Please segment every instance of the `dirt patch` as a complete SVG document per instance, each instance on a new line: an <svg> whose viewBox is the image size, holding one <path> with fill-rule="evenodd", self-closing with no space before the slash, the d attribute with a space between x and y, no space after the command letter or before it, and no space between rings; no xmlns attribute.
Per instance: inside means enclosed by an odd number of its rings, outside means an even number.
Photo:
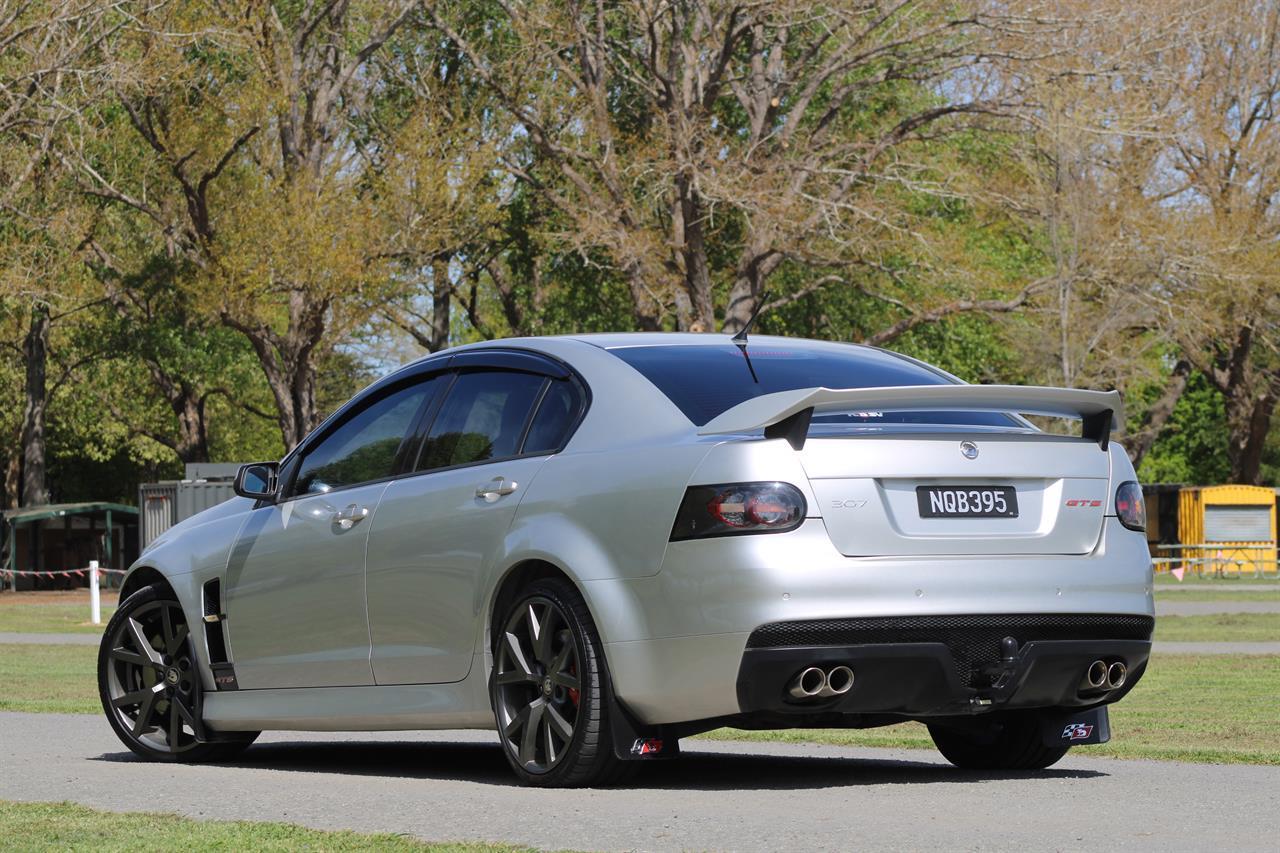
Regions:
<svg viewBox="0 0 1280 853"><path fill-rule="evenodd" d="M63 604L76 604L83 603L87 609L89 605L89 589L26 591L14 592L10 591L0 592L0 607L15 605ZM100 594L101 606L106 607L115 607L118 602L118 592L102 590Z"/></svg>

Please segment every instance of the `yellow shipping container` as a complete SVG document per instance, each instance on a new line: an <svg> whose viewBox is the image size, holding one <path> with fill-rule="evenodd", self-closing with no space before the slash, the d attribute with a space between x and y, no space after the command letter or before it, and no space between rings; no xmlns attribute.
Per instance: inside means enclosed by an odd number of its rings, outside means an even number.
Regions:
<svg viewBox="0 0 1280 853"><path fill-rule="evenodd" d="M1208 561L1200 564L1201 571L1217 571L1227 574L1276 573L1276 491L1270 488L1242 485L1224 485L1208 487L1188 487L1181 490L1179 497L1179 540L1184 546L1181 556L1190 560Z"/></svg>

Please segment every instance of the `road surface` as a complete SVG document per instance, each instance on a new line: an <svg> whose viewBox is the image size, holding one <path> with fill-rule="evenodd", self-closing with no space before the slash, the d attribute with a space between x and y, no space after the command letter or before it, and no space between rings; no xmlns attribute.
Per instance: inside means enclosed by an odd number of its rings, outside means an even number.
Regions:
<svg viewBox="0 0 1280 853"><path fill-rule="evenodd" d="M555 849L602 850L1029 850L1273 850L1280 833L1280 767L1198 765L1070 757L1044 774L968 774L952 769L932 752L798 745L686 741L687 753L677 762L650 765L628 788L580 791L526 789L515 786L492 734L472 732L345 734L269 733L235 765L192 766L143 763L122 748L104 721L94 716L0 713L0 799L36 801L69 800L104 809L166 811L204 819L280 820L318 828L407 833L424 839L505 841Z"/></svg>

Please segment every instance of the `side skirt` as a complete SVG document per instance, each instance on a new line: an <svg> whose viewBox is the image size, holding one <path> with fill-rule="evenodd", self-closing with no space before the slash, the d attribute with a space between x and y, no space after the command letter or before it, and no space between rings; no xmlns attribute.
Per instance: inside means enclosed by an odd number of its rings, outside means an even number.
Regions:
<svg viewBox="0 0 1280 853"><path fill-rule="evenodd" d="M236 690L204 693L204 721L211 729L227 731L271 730L334 731L386 731L460 728L494 729L494 720L480 679L470 677L464 681L446 684Z"/></svg>

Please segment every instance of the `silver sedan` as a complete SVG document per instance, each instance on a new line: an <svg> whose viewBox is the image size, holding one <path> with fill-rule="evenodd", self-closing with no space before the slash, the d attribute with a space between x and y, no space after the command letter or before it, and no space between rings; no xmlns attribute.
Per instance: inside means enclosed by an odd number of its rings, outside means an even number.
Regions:
<svg viewBox="0 0 1280 853"><path fill-rule="evenodd" d="M1109 437L1124 418L1119 394L1064 389L968 385L920 361L869 347L757 336L620 334L507 340L451 349L407 365L354 396L283 460L242 467L234 499L181 523L155 541L132 568L99 652L103 710L124 744L155 760L214 760L236 755L264 729L341 731L495 727L514 772L526 784L562 786L610 784L640 761L675 757L682 737L714 728L874 727L910 720L925 721L943 755L961 767L1035 769L1055 763L1070 747L1108 739L1107 707L1133 687L1147 666L1154 615L1142 496L1127 455ZM1075 434L1041 431L1025 415L1081 420Z"/></svg>

